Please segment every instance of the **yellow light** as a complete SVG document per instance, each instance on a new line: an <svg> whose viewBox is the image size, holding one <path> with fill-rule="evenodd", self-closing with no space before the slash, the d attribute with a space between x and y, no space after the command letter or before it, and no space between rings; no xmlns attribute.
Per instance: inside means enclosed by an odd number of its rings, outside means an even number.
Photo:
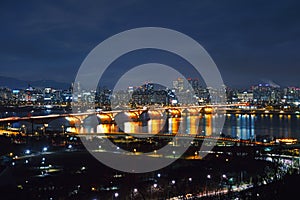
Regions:
<svg viewBox="0 0 300 200"><path fill-rule="evenodd" d="M18 185L17 188L19 189L23 189L23 186L22 185Z"/></svg>
<svg viewBox="0 0 300 200"><path fill-rule="evenodd" d="M297 143L297 139L291 138L283 138L281 139L277 139L277 141L282 143L289 144L293 144Z"/></svg>

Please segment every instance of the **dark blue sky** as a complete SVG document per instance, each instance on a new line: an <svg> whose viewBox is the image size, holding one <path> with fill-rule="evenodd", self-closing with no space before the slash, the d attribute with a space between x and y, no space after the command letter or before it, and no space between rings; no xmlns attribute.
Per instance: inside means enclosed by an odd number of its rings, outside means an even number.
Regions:
<svg viewBox="0 0 300 200"><path fill-rule="evenodd" d="M214 60L222 74L225 84L236 87L271 81L283 86L295 85L300 87L300 2L296 0L292 1L258 1L252 0L244 1L238 0L214 1L210 0L182 1L145 1L137 0L115 1L110 0L104 1L95 1L87 0L83 1L69 0L47 1L26 1L2 0L0 4L0 64L1 68L0 76L4 76L27 80L38 80L47 79L65 82L72 82L80 65L89 52L100 42L113 35L131 28L150 26L170 28L179 31L188 35L200 43L208 52Z"/></svg>

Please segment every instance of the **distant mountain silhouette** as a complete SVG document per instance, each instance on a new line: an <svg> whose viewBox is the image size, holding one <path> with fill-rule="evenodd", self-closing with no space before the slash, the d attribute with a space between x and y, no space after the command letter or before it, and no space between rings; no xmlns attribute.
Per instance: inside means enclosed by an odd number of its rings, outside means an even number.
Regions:
<svg viewBox="0 0 300 200"><path fill-rule="evenodd" d="M5 87L13 89L23 89L27 88L29 84L34 88L39 88L50 87L58 89L67 89L70 87L70 83L56 82L58 81L48 80L31 81L21 80L9 77L0 76L0 87Z"/></svg>

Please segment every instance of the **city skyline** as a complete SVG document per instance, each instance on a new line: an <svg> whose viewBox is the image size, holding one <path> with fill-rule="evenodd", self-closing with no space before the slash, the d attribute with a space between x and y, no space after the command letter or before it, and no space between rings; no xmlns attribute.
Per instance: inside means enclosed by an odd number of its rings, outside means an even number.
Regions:
<svg viewBox="0 0 300 200"><path fill-rule="evenodd" d="M180 2L158 2L150 3L143 1L131 1L116 4L108 1L100 2L89 1L84 3L78 2L69 5L66 0L59 3L53 2L42 3L34 1L30 1L17 6L12 2L1 2L1 22L3 29L1 33L1 71L0 76L9 77L30 81L45 80L53 80L59 82L71 83L74 79L77 71L87 54L98 44L107 38L113 35L131 28L150 26L170 28L185 33L201 44L209 53L219 68L225 84L234 87L240 86L244 87L263 82L267 83L272 82L281 86L299 86L298 74L300 73L298 52L299 52L299 15L297 11L300 4L296 1L248 2L230 1L214 3L207 1L196 2L192 4ZM122 58L115 64L115 68L104 81L108 83L113 74L126 71L136 64L141 64L153 61L165 63L176 68L176 64L184 67L184 63L160 52L151 52L141 53L137 52L130 56Z"/></svg>
<svg viewBox="0 0 300 200"><path fill-rule="evenodd" d="M70 88L74 82L62 82L49 79L50 80L23 80L15 78L9 77L0 76L0 88L17 89L25 89L29 87L30 86L34 88L47 88L47 87L60 90L60 89L64 90ZM280 85L276 83L271 80L263 80L259 82L254 82L250 84L233 86L224 84L225 87L228 87L233 89L242 90L246 90L254 86L261 85L268 85L274 87L284 88L291 87L300 87L300 84L294 84ZM115 85L108 85L110 84L104 85L98 85L99 88L104 87L110 89L116 89L115 86L118 89L123 90L129 87L137 87L141 86L146 83L154 83L156 82L149 79L150 80L141 81L140 79L136 80L128 80L127 78L127 81L134 83L141 83L139 84L130 84L127 86L122 85L121 89L120 87L119 89L120 82ZM201 78L197 77L198 78L190 77L187 78L183 77L177 77L181 79L182 79L186 82L190 79L195 79L199 80L200 78L200 86L205 88L207 84L203 83L203 82ZM174 80L169 79L171 80L165 81L167 84L163 86L166 87L170 85ZM121 81L126 82L126 80Z"/></svg>
<svg viewBox="0 0 300 200"><path fill-rule="evenodd" d="M174 81L181 80L184 84L186 88L192 87L193 83L189 81L196 81L198 86L203 88L207 88L207 86L200 77L191 77L173 76L177 78L173 79L163 80L163 83L157 83L156 79L149 79L145 80L140 78L133 79L131 80L130 78L139 73L139 70L130 75L130 77L123 78L123 79L113 85L106 85L102 82L98 84L97 89L104 88L111 90L121 91L126 90L130 88L137 88L142 87L146 84L155 84L164 88L174 88ZM67 90L73 87L74 82L63 82L52 80L38 80L34 81L26 80L22 80L10 77L6 77L0 76L0 89L8 89L12 90L17 89L25 90L31 87L35 89L39 89L50 88L58 90ZM260 82L254 83L249 85L232 87L232 86L224 84L223 87L242 91L249 90L253 87L258 86L266 86L276 88L300 88L300 85L289 85L285 86L276 84L275 82L265 80ZM94 89L88 88L80 88L84 91L89 91Z"/></svg>

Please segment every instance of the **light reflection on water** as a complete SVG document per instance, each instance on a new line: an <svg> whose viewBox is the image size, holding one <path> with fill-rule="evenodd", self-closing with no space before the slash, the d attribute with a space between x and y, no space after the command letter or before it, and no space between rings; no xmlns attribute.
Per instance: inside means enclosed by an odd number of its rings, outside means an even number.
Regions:
<svg viewBox="0 0 300 200"><path fill-rule="evenodd" d="M260 115L248 114L225 114L225 123L222 132L222 134L243 139L252 139L256 136L261 135L267 135L279 138L284 137L291 137L300 139L300 117L297 115L282 115L270 114L266 115L264 114ZM206 115L194 116L190 116L179 118L170 118L167 123L160 119L149 120L147 126L142 126L141 122L124 122L124 131L127 133L147 133L156 134L162 131L170 133L174 133L197 134L207 136L213 135L214 131L213 118L218 117L211 114L204 114ZM72 128L68 128L69 131L80 133L111 133L118 132L119 130L118 126L114 124L101 124L96 127L98 128L87 127L78 129Z"/></svg>

